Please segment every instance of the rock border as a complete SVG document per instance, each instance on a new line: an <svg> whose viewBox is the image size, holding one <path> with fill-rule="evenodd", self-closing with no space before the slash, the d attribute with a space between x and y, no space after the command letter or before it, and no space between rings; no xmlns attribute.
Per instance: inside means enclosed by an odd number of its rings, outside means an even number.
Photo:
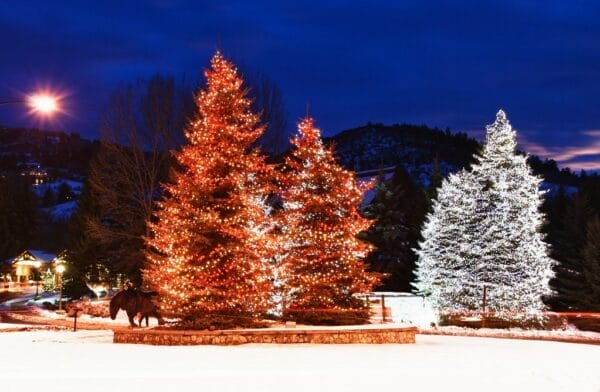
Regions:
<svg viewBox="0 0 600 392"><path fill-rule="evenodd" d="M351 328L347 327L293 328L280 328L206 331L143 329L127 329L123 328L113 329L113 343L130 344L166 345L172 346L187 345L236 345L252 343L291 344L387 344L391 343L402 344L414 344L417 327L382 327L366 326Z"/></svg>

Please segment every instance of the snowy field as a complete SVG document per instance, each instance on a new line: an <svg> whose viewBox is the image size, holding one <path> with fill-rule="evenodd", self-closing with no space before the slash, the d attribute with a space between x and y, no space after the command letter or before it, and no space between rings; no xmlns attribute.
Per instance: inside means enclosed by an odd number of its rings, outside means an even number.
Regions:
<svg viewBox="0 0 600 392"><path fill-rule="evenodd" d="M267 345L166 347L112 344L112 331L57 332L53 331L21 332L0 332L0 391L179 391L183 390L206 391L400 391L418 388L423 391L600 391L600 346L547 342L482 338L429 336L418 335L415 345ZM2 324L7 330L11 325Z"/></svg>

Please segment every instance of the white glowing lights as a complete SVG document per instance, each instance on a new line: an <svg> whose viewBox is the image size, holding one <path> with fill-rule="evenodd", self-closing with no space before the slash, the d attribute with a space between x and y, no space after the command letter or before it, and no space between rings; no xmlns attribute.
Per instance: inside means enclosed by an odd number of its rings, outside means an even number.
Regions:
<svg viewBox="0 0 600 392"><path fill-rule="evenodd" d="M542 201L541 192L537 189L542 180L532 175L524 156L515 154L516 134L510 125L503 111L499 111L494 124L487 127L486 144L471 172L463 171L444 180L432 212L428 215L423 231L423 239L418 249L417 290L431 297L432 302L439 312L484 311L482 298L484 287L488 293L486 310L496 312L503 318L515 318L538 319L544 307L542 297L550 293L548 282L552 275L553 261L547 256L548 248L540 232L543 216L539 211Z"/></svg>

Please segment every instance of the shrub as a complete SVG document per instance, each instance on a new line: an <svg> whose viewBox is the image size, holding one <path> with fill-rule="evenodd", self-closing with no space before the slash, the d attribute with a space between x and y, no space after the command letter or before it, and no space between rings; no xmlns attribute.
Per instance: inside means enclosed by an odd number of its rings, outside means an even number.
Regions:
<svg viewBox="0 0 600 392"><path fill-rule="evenodd" d="M267 327L267 323L259 320L251 315L245 316L237 314L217 313L203 313L205 314L194 315L180 321L171 327L166 327L166 329L187 330L222 330L240 328L263 328Z"/></svg>
<svg viewBox="0 0 600 392"><path fill-rule="evenodd" d="M89 300L81 300L79 301L74 301L70 302L65 305L65 309L68 311L72 308L76 308L80 309L83 313L88 315L92 317L101 317L106 318L110 316L109 305L107 301L93 302Z"/></svg>
<svg viewBox="0 0 600 392"><path fill-rule="evenodd" d="M573 317L569 317L569 322L577 327L578 329L587 331L600 332L600 319L596 318L590 318L571 316Z"/></svg>
<svg viewBox="0 0 600 392"><path fill-rule="evenodd" d="M288 309L283 312L284 320L294 321L300 324L319 325L350 325L367 324L369 320L370 314L368 308L363 308L359 309Z"/></svg>
<svg viewBox="0 0 600 392"><path fill-rule="evenodd" d="M558 315L550 314L538 317L533 315L528 317L524 315L520 317L516 317L499 312L486 315L484 320L480 312L448 312L440 316L440 326L449 325L462 327L479 328L506 329L511 328L536 329L560 329L564 323Z"/></svg>

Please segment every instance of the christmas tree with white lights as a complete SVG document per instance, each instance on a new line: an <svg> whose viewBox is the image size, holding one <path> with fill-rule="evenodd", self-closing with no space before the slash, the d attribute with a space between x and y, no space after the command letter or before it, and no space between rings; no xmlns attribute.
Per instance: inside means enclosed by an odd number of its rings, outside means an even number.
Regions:
<svg viewBox="0 0 600 392"><path fill-rule="evenodd" d="M272 171L257 150L250 148L265 129L258 123L259 116L251 112L249 99L234 65L217 52L211 60L211 68L205 72L207 88L199 91L196 100L198 115L190 121L186 131L187 144L176 156L178 170L174 174L171 184L165 186L165 197L150 225L152 236L146 241L149 248L147 267L143 274L145 282L159 293L160 307L165 314L196 326L216 320L239 325L261 316L272 307L272 274L269 262L273 247L266 244L266 233L271 226L264 197L271 193Z"/></svg>
<svg viewBox="0 0 600 392"><path fill-rule="evenodd" d="M495 123L487 127L486 143L470 173L462 173L444 182L433 210L429 216L423 234L424 240L420 245L416 288L423 293L430 293L432 301L440 312L467 311L483 311L482 295L485 287L488 294L486 311L494 312L498 318L520 320L539 320L545 307L542 299L551 293L548 282L552 276L553 260L548 257L548 247L540 230L544 218L539 210L543 193L538 189L542 179L533 176L524 156L516 153L516 134L510 125L503 111L498 111Z"/></svg>
<svg viewBox="0 0 600 392"><path fill-rule="evenodd" d="M542 299L551 294L549 280L553 275L552 268L555 262L548 257L549 249L540 230L544 220L540 208L543 202L543 192L538 189L543 180L533 175L528 165L526 156L516 153L516 134L503 111L499 111L494 124L487 127L486 143L477 164L473 165L472 172L479 182L483 190L478 209L482 217L479 231L481 235L480 240L485 246L479 256L482 267L479 273L481 283L487 287L489 295L488 310L507 313L505 318L535 318L545 307Z"/></svg>
<svg viewBox="0 0 600 392"><path fill-rule="evenodd" d="M299 135L292 139L292 151L286 161L286 168L283 178L283 210L280 214L280 224L285 245L285 253L282 263L282 283L285 301L284 315L300 321L316 323L343 323L364 322L369 316L364 303L353 295L370 291L379 282L379 274L368 272L364 260L371 246L356 238L356 234L368 228L372 222L361 216L359 210L364 190L359 185L351 172L344 170L335 160L332 149L324 146L321 140L319 131L310 117L299 122Z"/></svg>
<svg viewBox="0 0 600 392"><path fill-rule="evenodd" d="M477 283L474 278L478 262L478 251L480 247L475 216L476 212L478 187L473 175L465 170L450 176L442 182L437 198L433 203L433 210L427 217L422 232L423 240L416 251L418 257L415 286L418 292L430 298L434 308L448 312L456 312L466 309L477 309L480 295Z"/></svg>

